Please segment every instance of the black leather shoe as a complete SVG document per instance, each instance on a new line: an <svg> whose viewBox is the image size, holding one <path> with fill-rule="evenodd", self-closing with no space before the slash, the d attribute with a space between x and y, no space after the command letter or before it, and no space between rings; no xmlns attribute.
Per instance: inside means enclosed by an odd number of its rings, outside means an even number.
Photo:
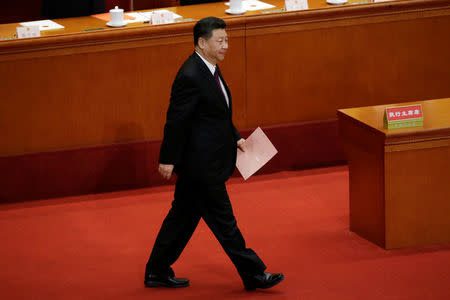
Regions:
<svg viewBox="0 0 450 300"><path fill-rule="evenodd" d="M148 275L145 279L144 283L146 287L167 287L172 288L187 287L191 284L190 283L188 279L181 278L177 278L173 276Z"/></svg>
<svg viewBox="0 0 450 300"><path fill-rule="evenodd" d="M254 290L258 288L261 289L267 289L272 287L276 285L281 282L284 278L284 275L280 273L273 274L265 272L260 274L244 278L243 281L245 289L248 291Z"/></svg>

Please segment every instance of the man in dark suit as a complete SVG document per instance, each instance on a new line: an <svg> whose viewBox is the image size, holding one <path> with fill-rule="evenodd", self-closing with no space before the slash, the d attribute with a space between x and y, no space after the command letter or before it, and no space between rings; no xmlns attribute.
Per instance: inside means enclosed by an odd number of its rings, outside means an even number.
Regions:
<svg viewBox="0 0 450 300"><path fill-rule="evenodd" d="M164 178L169 179L174 171L178 174L172 206L163 223L146 266L145 285L149 287L161 286L172 287L183 287L189 285L189 280L176 278L171 266L178 258L188 242L198 224L199 220L203 218L235 266L247 290L272 287L283 280L283 275L264 272L267 267L252 249L246 248L244 239L237 225L226 189L225 183L234 171L236 159L237 147L245 151L245 140L241 138L232 121L232 104L230 91L221 74L217 63L223 60L228 48L228 38L225 30L226 24L221 18L209 17L198 21L194 27L194 36L195 52L187 59L178 72L173 84L159 160L159 171Z"/></svg>

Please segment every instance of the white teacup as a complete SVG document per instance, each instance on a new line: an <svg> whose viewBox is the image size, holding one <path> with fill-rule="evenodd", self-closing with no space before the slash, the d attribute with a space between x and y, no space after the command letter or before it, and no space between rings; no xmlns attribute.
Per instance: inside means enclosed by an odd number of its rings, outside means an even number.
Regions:
<svg viewBox="0 0 450 300"><path fill-rule="evenodd" d="M230 12L234 13L238 13L242 11L242 0L231 0L229 1L230 5Z"/></svg>
<svg viewBox="0 0 450 300"><path fill-rule="evenodd" d="M119 9L118 6L115 6L115 8L110 10L110 16L111 20L110 24L114 26L118 26L123 25L124 21L124 11L123 9Z"/></svg>

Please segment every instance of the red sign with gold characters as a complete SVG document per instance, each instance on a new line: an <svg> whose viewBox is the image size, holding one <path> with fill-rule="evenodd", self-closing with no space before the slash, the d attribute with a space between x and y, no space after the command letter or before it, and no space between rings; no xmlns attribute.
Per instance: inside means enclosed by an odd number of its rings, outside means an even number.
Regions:
<svg viewBox="0 0 450 300"><path fill-rule="evenodd" d="M423 114L421 104L415 105L402 106L394 107L390 107L386 108L384 116L384 120L385 128L389 129L402 128L410 127L423 126Z"/></svg>

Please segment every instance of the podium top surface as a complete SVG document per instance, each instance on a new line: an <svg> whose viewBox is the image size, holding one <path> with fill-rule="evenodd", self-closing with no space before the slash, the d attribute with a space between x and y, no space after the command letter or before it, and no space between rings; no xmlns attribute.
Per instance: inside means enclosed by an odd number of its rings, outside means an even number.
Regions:
<svg viewBox="0 0 450 300"><path fill-rule="evenodd" d="M445 136L450 136L450 98L411 102L363 107L343 109L338 110L338 117L349 119L378 133L384 135L385 139L392 139L418 136L422 137ZM395 107L409 105L413 105L414 104L421 104L423 113L423 126L417 127L393 129L388 130L384 128L384 112L387 107Z"/></svg>

